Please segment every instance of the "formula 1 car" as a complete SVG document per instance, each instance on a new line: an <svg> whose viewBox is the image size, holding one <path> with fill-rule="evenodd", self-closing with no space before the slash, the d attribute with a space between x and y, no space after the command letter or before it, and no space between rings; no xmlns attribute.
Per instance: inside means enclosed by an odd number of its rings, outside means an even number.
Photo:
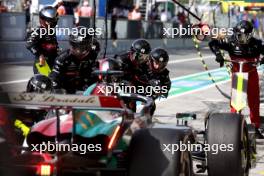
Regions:
<svg viewBox="0 0 264 176"><path fill-rule="evenodd" d="M146 118L152 121L149 114L153 101L148 98L131 94L115 96L88 96L44 94L18 93L10 94L4 94L6 102L1 101L1 105L18 108L51 109L56 111L57 116L39 122L33 126L26 139L27 147L14 146L18 152L14 153L10 152L11 148L3 147L9 145L9 140L7 137L3 143L1 140L1 152L10 153L10 156L0 159L0 171L1 175L46 175L94 175L98 174L105 175L130 175L135 176L142 175L151 175L158 176L163 175L174 176L178 176L182 175L187 176L193 175L192 159L202 162L198 167L202 170L208 169L209 175L218 175L224 173L235 175L248 175L249 168L253 166L251 163L250 146L248 138L247 128L243 128L245 124L244 117L237 114L225 113L215 113L208 115L205 132L198 132L188 126L187 119L191 118L195 120L195 114L177 114L176 117L178 122L176 126L167 124L150 123L144 128L138 130L132 134L129 128L135 118ZM123 98L145 102L142 110L138 113L134 113L123 106ZM193 150L180 148L192 144L199 144L200 148ZM60 116L58 112L61 109L73 111L71 113ZM204 143L199 142L196 136L201 134L204 135ZM231 166L222 161L227 160L233 163ZM211 150L205 150L206 146L211 146ZM217 151L212 148L217 145L219 146ZM231 148L220 147L225 144ZM0 99L3 100L3 94Z"/></svg>
<svg viewBox="0 0 264 176"><path fill-rule="evenodd" d="M135 118L145 118L150 119L150 109L153 103L151 99L137 95L130 94L115 96L90 96L68 95L42 94L22 93L9 93L1 96L1 100L5 99L7 101L0 103L3 105L18 108L52 109L57 111L60 109L71 110L71 113L60 116L58 112L56 117L47 119L39 122L33 126L26 139L27 147L20 147L20 151L10 157L10 161L1 159L1 175L81 175L88 174L95 175L99 173L103 175L161 175L164 171L170 175L192 175L191 154L187 151L175 151L174 155L162 152L161 147L163 143L176 143L182 141L186 143L190 141L191 129L187 127L178 127L166 128L163 126L156 128L149 124L147 128L138 131L133 134L129 131L129 127ZM122 105L124 98L143 102L144 106L139 113L134 113ZM85 144L85 150L79 148ZM158 168L159 172L152 168ZM55 146L52 150L50 146Z"/></svg>
<svg viewBox="0 0 264 176"><path fill-rule="evenodd" d="M226 175L248 175L250 168L254 166L255 143L254 138L254 133L249 129L244 116L240 113L210 113L205 119L205 131L198 131L188 126L188 120L197 118L195 114L176 113L177 125L156 123L151 120L150 111L153 105L153 99L134 94L114 94L105 95L96 93L99 87L106 83L104 81L99 84L94 85L88 96L52 94L18 93L1 94L1 105L13 108L19 108L49 110L55 111L56 116L40 121L32 127L23 147L16 146L16 152L11 152L6 146L14 147L8 138L0 141L0 151L7 156L0 158L0 175L39 175L43 176L54 175L118 175L143 176L148 175L159 176L163 175L170 176L193 176L193 159L202 163L197 166L200 172L208 171L209 176ZM143 108L138 112L133 111L127 107L125 103L134 101L144 102ZM130 128L135 119L143 119L146 123L144 127L133 132ZM119 71L109 70L109 67L101 67L107 69L97 71L102 77L122 73ZM107 59L101 63L108 66ZM1 112L1 117L9 115ZM59 114L62 109L67 113ZM198 140L201 134L203 140Z"/></svg>

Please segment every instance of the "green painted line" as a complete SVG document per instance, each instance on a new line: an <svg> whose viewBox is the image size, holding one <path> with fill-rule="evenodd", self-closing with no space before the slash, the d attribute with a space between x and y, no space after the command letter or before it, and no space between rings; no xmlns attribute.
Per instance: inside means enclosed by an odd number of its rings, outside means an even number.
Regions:
<svg viewBox="0 0 264 176"><path fill-rule="evenodd" d="M171 89L169 93L169 96L173 96L185 93L191 91L207 87L213 84L212 80L211 79L208 74L208 72L211 74L216 83L218 83L229 80L230 78L226 68L219 68L221 69L217 69L209 71L203 72L198 73L181 77L176 78L171 80L172 82Z"/></svg>
<svg viewBox="0 0 264 176"><path fill-rule="evenodd" d="M227 68L223 67L224 68L220 68L203 72L201 72L189 75L178 77L174 79L171 80L172 83L171 88L169 94L169 96L173 96L178 95L195 90L201 89L207 87L214 84L208 74L209 73L211 74L215 82L215 83L219 83L224 82L230 80L230 76L227 70ZM258 67L258 71L264 71L264 66L262 65Z"/></svg>

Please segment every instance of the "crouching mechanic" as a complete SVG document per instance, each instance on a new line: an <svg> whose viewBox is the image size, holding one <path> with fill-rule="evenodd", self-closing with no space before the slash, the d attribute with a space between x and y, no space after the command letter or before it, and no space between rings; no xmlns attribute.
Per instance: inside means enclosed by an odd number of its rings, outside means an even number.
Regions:
<svg viewBox="0 0 264 176"><path fill-rule="evenodd" d="M41 121L42 120L46 118L47 112L46 110L38 109L39 110L33 109L26 109L14 108L16 109L12 109L12 116L16 118L14 121L14 125L18 131L17 130L21 144L23 141L24 137L28 136L27 135L30 131L30 127L37 122ZM28 82L26 89L27 94L28 93L51 93L52 89L52 84L51 80L47 77L43 75L39 74L35 74Z"/></svg>
<svg viewBox="0 0 264 176"><path fill-rule="evenodd" d="M70 49L63 52L56 58L55 64L52 71L49 76L53 83L53 89L63 89L66 93L70 94L74 94L78 91L83 91L92 84L97 81L97 77L91 73L97 66L96 62L97 56L100 50L100 47L98 42L86 33L88 35L85 35L81 32L83 27L79 27L77 32L72 33L69 38L70 45Z"/></svg>
<svg viewBox="0 0 264 176"><path fill-rule="evenodd" d="M169 60L169 56L166 50L165 50L161 48L156 48L151 51L148 64L149 65L149 69L150 71L148 75L150 76L149 83L152 86L159 87L157 91L154 91L152 96L155 100L156 99L159 97L167 98L168 96L169 91L171 87L171 83L169 75L169 70L166 68Z"/></svg>
<svg viewBox="0 0 264 176"><path fill-rule="evenodd" d="M243 20L236 25L233 30L234 34L229 38L218 40L213 40L209 43L209 47L216 56L216 61L223 65L224 59L221 54L220 49L226 50L229 53L231 60L246 60L250 61L259 60L260 55L264 53L264 47L261 40L259 40L253 37L253 26L250 22ZM260 131L260 100L259 79L257 69L255 65L249 63L244 65L243 70L244 72L248 72L248 87L247 91L248 99L248 103L250 111L250 118L253 125L255 125L257 138L264 138ZM232 68L232 72L238 72L239 68L238 64L234 63ZM231 107L231 111L234 112L234 108ZM261 64L264 63L262 59Z"/></svg>
<svg viewBox="0 0 264 176"><path fill-rule="evenodd" d="M147 94L147 96L151 96L152 97L154 101L154 105L152 109L151 110L151 115L153 115L156 108L155 100L160 97L167 98L169 91L171 87L171 83L169 75L169 71L166 67L168 63L169 59L169 55L168 55L167 51L161 48L156 48L151 51L151 52L149 56L148 63L148 71L142 78L144 77L145 81L144 82L144 86L146 87L150 87L151 89L151 95Z"/></svg>
<svg viewBox="0 0 264 176"><path fill-rule="evenodd" d="M39 14L40 26L40 27L33 29L29 34L27 38L26 48L35 56L35 61L33 66L33 70L34 74L42 74L48 76L52 68L59 49L57 40L56 35L56 33L51 33L51 30L54 30L57 24L58 20L58 18L57 9L53 7L49 6L47 6L42 9Z"/></svg>
<svg viewBox="0 0 264 176"><path fill-rule="evenodd" d="M151 47L149 43L144 39L138 39L134 41L133 42L130 49L130 50L125 53L118 55L116 55L113 57L121 63L121 69L124 73L122 79L125 83L126 82L132 86L138 87L139 86L144 86L145 76L147 73L148 67L147 63L150 51L151 51ZM135 102L129 102L129 108L133 110L134 111L136 111L136 106ZM125 92L128 93L138 93L136 92ZM142 75L144 77L144 81L142 77Z"/></svg>
<svg viewBox="0 0 264 176"><path fill-rule="evenodd" d="M144 39L138 39L133 42L129 51L123 54L118 55L114 56L114 57L122 63L122 69L124 72L124 80L130 82L134 85L136 85L140 84L140 77L146 73L147 73L148 66L147 63L149 54L151 50L151 47L149 43Z"/></svg>

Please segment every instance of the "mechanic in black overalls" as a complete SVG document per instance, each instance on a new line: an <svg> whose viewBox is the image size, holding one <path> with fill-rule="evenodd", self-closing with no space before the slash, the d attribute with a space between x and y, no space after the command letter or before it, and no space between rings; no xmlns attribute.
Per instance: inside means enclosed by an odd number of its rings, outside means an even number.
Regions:
<svg viewBox="0 0 264 176"><path fill-rule="evenodd" d="M230 38L226 38L221 40L213 40L209 43L209 47L216 56L216 61L223 65L224 59L221 53L221 49L225 50L229 53L231 60L237 60L235 61L243 60L252 61L256 60L260 60L260 55L264 55L264 46L262 43L262 41L253 37L253 26L250 22L243 20L236 25L233 30L234 34ZM243 69L244 72L248 72L248 88L247 92L248 96L248 103L250 111L250 118L254 126L255 124L257 137L264 138L260 131L260 101L259 78L256 66L249 63L248 64L244 64ZM239 72L239 67L237 63L233 63L232 72ZM231 107L231 112L235 112L235 108ZM263 58L260 63L263 64Z"/></svg>
<svg viewBox="0 0 264 176"><path fill-rule="evenodd" d="M169 70L166 68L169 60L169 56L166 50L165 50L161 48L156 48L151 51L149 58L148 64L149 68L149 71L147 75L148 79L147 85L151 86L155 89L153 89L151 97L155 100L160 97L165 98L169 97L168 96L169 91L171 87L171 83L169 75ZM153 108L151 113L154 114L154 113L156 106L154 103L154 108Z"/></svg>
<svg viewBox="0 0 264 176"><path fill-rule="evenodd" d="M49 76L53 82L53 89L63 89L69 94L74 94L78 91L83 91L87 89L91 85L97 81L97 76L91 73L99 66L96 60L100 50L100 46L97 40L92 38L86 32L87 36L80 32L82 27L78 27L78 32L75 32L70 35L69 40L71 48L65 51L60 54L56 59L55 64L51 73Z"/></svg>
<svg viewBox="0 0 264 176"><path fill-rule="evenodd" d="M148 66L144 73L140 78L141 78L139 81L141 86L144 86L147 91L146 87L151 87L153 91L149 92L149 88L148 91L143 95L151 97L154 101L154 104L151 110L151 115L153 115L156 108L155 100L159 98L167 98L168 96L169 91L171 87L171 83L169 75L169 70L166 68L169 60L169 56L166 50L165 50L161 48L155 48L150 52L147 64Z"/></svg>
<svg viewBox="0 0 264 176"><path fill-rule="evenodd" d="M130 50L124 53L117 55L113 57L120 62L122 66L121 70L124 72L123 81L128 83L126 84L137 87L138 86L144 86L147 79L146 73L147 75L148 67L147 63L150 51L151 51L151 47L149 43L149 42L144 39L136 39L132 44ZM136 111L136 106L134 102L131 102L129 106L131 107L128 107L134 111ZM125 92L128 93L138 93L136 92Z"/></svg>
<svg viewBox="0 0 264 176"><path fill-rule="evenodd" d="M33 66L33 70L34 74L38 74L39 73L48 76L48 75L54 64L55 58L57 57L58 49L59 49L57 40L56 36L56 32L51 31L55 30L56 24L57 26L58 18L57 9L53 7L49 6L47 6L42 9L39 14L40 26L40 27L33 29L29 34L27 38L26 45L27 49L35 56L35 61Z"/></svg>

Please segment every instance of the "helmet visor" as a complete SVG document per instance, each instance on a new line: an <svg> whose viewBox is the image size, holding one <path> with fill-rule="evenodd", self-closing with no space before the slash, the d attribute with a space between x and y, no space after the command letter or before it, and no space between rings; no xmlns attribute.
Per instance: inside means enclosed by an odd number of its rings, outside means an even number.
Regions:
<svg viewBox="0 0 264 176"><path fill-rule="evenodd" d="M148 60L149 55L147 54L143 54L138 52L134 52L133 55L133 60L137 62L139 64L146 63Z"/></svg>
<svg viewBox="0 0 264 176"><path fill-rule="evenodd" d="M86 56L89 52L87 45L73 45L71 46L72 54L78 57Z"/></svg>
<svg viewBox="0 0 264 176"><path fill-rule="evenodd" d="M58 18L57 17L53 19L46 19L42 17L41 19L40 17L40 22L41 26L53 28L56 27L58 20Z"/></svg>
<svg viewBox="0 0 264 176"><path fill-rule="evenodd" d="M237 41L242 44L247 44L252 36L252 33L237 33L235 36Z"/></svg>
<svg viewBox="0 0 264 176"><path fill-rule="evenodd" d="M48 25L49 26L52 28L56 27L57 23L57 21L48 21L46 22Z"/></svg>
<svg viewBox="0 0 264 176"><path fill-rule="evenodd" d="M151 62L153 70L156 71L160 71L164 70L167 65L168 64L164 62L160 62L156 60L152 59L152 62Z"/></svg>
<svg viewBox="0 0 264 176"><path fill-rule="evenodd" d="M51 86L44 83L36 82L38 81L32 81L34 82L30 82L27 87L27 92L43 93L50 93L51 91Z"/></svg>

